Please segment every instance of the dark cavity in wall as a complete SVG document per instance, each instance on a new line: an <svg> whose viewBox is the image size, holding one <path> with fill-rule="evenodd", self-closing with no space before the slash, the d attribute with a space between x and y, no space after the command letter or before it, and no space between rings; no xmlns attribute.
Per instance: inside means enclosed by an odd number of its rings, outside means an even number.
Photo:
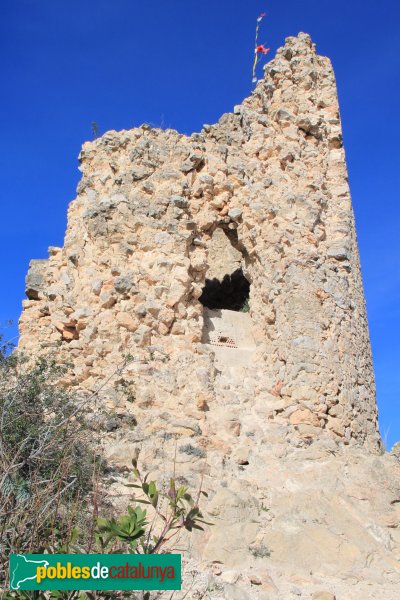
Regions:
<svg viewBox="0 0 400 600"><path fill-rule="evenodd" d="M241 267L231 274L226 274L222 280L215 279L206 279L202 294L199 299L202 305L210 309L223 309L237 311L247 312L250 287L250 284L244 275Z"/></svg>

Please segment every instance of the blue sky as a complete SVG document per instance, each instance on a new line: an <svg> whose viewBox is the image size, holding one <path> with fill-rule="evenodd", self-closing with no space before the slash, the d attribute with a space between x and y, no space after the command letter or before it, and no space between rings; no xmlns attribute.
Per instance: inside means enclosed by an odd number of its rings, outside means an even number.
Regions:
<svg viewBox="0 0 400 600"><path fill-rule="evenodd" d="M48 245L62 245L68 204L74 197L79 176L77 158L82 143L91 137L91 121L97 121L101 133L111 129L126 129L148 122L189 133L200 129L203 123L212 123L248 95L250 88L255 18L264 9L268 14L261 37L274 53L287 36L303 31L310 33L320 53L331 57L336 71L350 179L356 219L376 375L381 431L389 446L400 439L399 397L400 377L400 348L399 341L400 301L399 240L400 138L398 110L400 86L400 3L395 0L375 2L368 0L294 0L261 2L257 0L149 1L133 0L0 0L0 50L3 69L0 119L1 261L0 326L10 319L17 321L24 292L24 279L30 258L46 258ZM17 334L15 325L5 331L8 338Z"/></svg>

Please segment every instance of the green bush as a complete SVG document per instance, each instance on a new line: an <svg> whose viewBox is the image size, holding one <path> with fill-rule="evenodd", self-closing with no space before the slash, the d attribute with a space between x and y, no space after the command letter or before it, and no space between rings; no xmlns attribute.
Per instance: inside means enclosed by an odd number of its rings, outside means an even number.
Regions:
<svg viewBox="0 0 400 600"><path fill-rule="evenodd" d="M199 489L195 498L172 477L166 489L159 487L155 481L148 481L148 475L142 477L135 458L132 462L136 483L126 485L137 490L125 515L97 518L98 509L104 499L98 498L97 480L102 474L102 462L94 456L82 414L83 405L57 383L65 368L41 357L33 362L17 353L10 353L10 345L3 343L0 337L0 596L4 600L50 600L92 600L96 598L136 598L136 594L121 592L38 592L6 591L8 584L8 561L10 553L141 553L150 554L173 551L173 541L180 531L202 530L205 522L199 508L199 498L206 493ZM142 600L149 600L150 593L139 594ZM148 509L142 510L140 503L148 505Z"/></svg>
<svg viewBox="0 0 400 600"><path fill-rule="evenodd" d="M0 582L6 579L8 555L12 553L41 552L52 545L58 545L68 538L74 525L79 523L84 531L83 520L90 522L86 499L92 489L93 475L102 466L94 457L77 402L57 382L64 369L53 362L41 358L32 363L17 353L9 353L10 348L0 340L0 566ZM56 521L60 525L55 528Z"/></svg>

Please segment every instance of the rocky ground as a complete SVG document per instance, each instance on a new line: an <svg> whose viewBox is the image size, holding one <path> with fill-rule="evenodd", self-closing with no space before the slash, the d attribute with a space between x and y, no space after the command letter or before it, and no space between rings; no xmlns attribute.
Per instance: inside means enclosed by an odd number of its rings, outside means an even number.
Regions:
<svg viewBox="0 0 400 600"><path fill-rule="evenodd" d="M147 431L138 426L128 445L117 429L103 438L104 450L110 461L119 466L119 471L108 491L121 511L131 499L131 490L124 485L131 479L130 459L136 448L141 448L139 459L156 480L168 479L173 467L171 459L176 448L175 470L179 480L194 490L202 483L209 496L201 505L212 524L202 535L197 533L180 543L185 562L185 590L190 590L187 597L234 600L286 600L297 598L327 600L372 600L377 599L398 600L400 584L400 452L377 454L349 446L344 446L327 436L314 440L293 435L285 414L284 400L271 394L264 394L262 403L254 390L263 380L248 366L217 374L214 386L215 398L211 410L185 409L185 417L175 412L167 413L167 406L160 398L160 411L151 426Z"/></svg>

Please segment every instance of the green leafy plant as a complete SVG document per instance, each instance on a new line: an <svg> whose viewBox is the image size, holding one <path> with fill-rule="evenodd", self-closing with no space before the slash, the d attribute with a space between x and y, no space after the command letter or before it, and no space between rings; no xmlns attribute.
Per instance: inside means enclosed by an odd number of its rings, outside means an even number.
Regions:
<svg viewBox="0 0 400 600"><path fill-rule="evenodd" d="M7 580L8 554L52 551L74 541L74 527L79 526L81 531L87 533L91 518L87 506L86 498L93 490L93 475L101 469L101 462L95 456L89 443L89 436L83 419L76 408L76 403L69 393L56 384L65 367L56 365L53 361L40 358L33 362L16 352L10 354L8 345L1 341L0 350L0 585Z"/></svg>
<svg viewBox="0 0 400 600"><path fill-rule="evenodd" d="M142 477L135 458L133 464L133 473L138 483L127 485L140 491L140 498L134 497L135 505L128 507L126 514L118 517L105 518L101 517L93 521L94 544L89 549L77 527L71 528L67 534L56 526L44 533L45 543L42 552L61 553L82 552L148 554L165 553L174 551L173 543L180 531L204 530L203 525L212 525L205 521L198 505L201 496L208 496L200 487L195 498L188 492L187 486L178 485L174 477L170 479L168 487L164 490L154 481L148 481L149 473ZM55 598L62 600L93 600L97 598L112 598L129 597L123 592L83 592L73 591L39 592L13 591L3 593L3 600L49 600ZM140 600L150 600L150 592L143 592ZM150 509L142 509L141 504L148 504ZM153 512L152 516L148 515L148 510ZM134 593L130 598L138 598Z"/></svg>
<svg viewBox="0 0 400 600"><path fill-rule="evenodd" d="M96 540L102 553L103 553L111 546L113 542L121 542L128 546L130 553L137 553L138 545L145 534L148 523L146 519L146 511L138 507L128 507L128 514L115 519L116 518L107 519L99 518L97 522Z"/></svg>
<svg viewBox="0 0 400 600"><path fill-rule="evenodd" d="M118 519L99 519L96 534L96 539L102 551L114 552L119 551L149 554L164 552L166 548L182 529L191 532L195 530L203 530L203 524L212 525L204 519L199 507L199 500L202 495L207 497L207 493L200 489L195 500L184 485L177 486L175 478L170 479L168 489L164 490L154 481L148 481L149 473L143 477L137 466L137 460L133 459L134 475L138 482L126 485L141 491L140 497L135 496L134 500L137 503L149 505L153 511L153 515L150 521L146 510L142 510L139 506L128 507L128 513Z"/></svg>

